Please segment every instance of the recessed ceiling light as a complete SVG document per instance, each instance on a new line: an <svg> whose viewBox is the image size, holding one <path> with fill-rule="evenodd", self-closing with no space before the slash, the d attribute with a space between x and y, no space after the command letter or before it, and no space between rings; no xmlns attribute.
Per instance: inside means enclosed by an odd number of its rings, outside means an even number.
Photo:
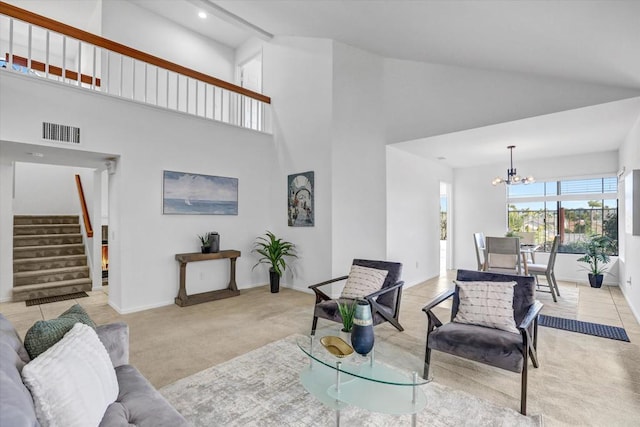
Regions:
<svg viewBox="0 0 640 427"><path fill-rule="evenodd" d="M207 17L207 15L204 11L200 11L198 14L198 16L202 19L206 19Z"/></svg>

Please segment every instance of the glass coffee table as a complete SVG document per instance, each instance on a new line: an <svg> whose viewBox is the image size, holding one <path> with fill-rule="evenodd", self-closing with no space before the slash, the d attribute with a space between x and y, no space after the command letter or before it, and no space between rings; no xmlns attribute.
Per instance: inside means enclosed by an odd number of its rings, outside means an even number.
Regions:
<svg viewBox="0 0 640 427"><path fill-rule="evenodd" d="M400 347L376 335L373 351L365 357L354 352L344 357L334 355L321 341L323 337L340 337L350 345L349 339L337 328L317 329L315 336L300 337L297 342L298 346L309 358L309 364L300 374L301 383L306 390L328 407L336 410L336 425L340 425L340 410L350 405L374 412L398 415L412 414L412 425L416 425L416 414L426 406L426 398L419 386L428 382L417 374L417 370L425 362Z"/></svg>

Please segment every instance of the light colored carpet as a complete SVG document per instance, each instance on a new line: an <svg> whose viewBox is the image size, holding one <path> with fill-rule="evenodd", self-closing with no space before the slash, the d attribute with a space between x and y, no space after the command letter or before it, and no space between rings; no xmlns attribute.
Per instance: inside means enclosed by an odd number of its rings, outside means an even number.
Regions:
<svg viewBox="0 0 640 427"><path fill-rule="evenodd" d="M292 335L282 340L274 342L221 364L195 374L164 387L160 391L178 411L196 426L335 426L335 412L324 406L303 388L299 380L299 373L308 363L308 359L297 346L295 339L301 335ZM421 387L427 397L427 406L418 415L418 425L427 426L538 426L542 424L540 417L526 417L509 408L502 408L468 394L432 382ZM396 416L373 413L349 406L341 412L341 424L349 426L372 426L411 425L410 415Z"/></svg>
<svg viewBox="0 0 640 427"><path fill-rule="evenodd" d="M549 287L543 286L539 289L543 290L536 293L536 299L544 304L541 314L572 319L576 319L577 317L579 294L579 289L576 287L560 286L561 295L557 297L557 302L553 302L552 295L548 292L543 292ZM544 284L544 279L542 278L539 280Z"/></svg>

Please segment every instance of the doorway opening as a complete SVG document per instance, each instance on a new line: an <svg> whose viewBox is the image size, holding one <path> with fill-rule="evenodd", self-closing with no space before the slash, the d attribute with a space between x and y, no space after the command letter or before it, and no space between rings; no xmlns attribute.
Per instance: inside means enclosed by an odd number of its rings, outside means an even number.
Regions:
<svg viewBox="0 0 640 427"><path fill-rule="evenodd" d="M440 200L439 227L440 231L439 235L440 241L439 251L440 261L440 276L446 276L447 270L451 269L451 248L449 243L451 242L450 234L451 221L449 220L450 216L450 185L445 182L440 182Z"/></svg>

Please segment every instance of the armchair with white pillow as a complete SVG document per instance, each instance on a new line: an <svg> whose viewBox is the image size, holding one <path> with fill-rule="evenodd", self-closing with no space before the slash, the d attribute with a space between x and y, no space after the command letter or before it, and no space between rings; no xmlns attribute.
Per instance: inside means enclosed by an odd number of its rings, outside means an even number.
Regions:
<svg viewBox="0 0 640 427"><path fill-rule="evenodd" d="M435 350L521 374L521 393L520 412L526 416L527 382L527 371L530 357L534 367L538 368L537 349L537 326L539 313L543 305L535 299L536 286L534 277L465 270L458 270L454 288L446 291L435 298L423 308L428 318L424 370L424 379L428 378L431 366L431 352ZM444 323L436 316L433 309L453 296L450 322Z"/></svg>
<svg viewBox="0 0 640 427"><path fill-rule="evenodd" d="M346 282L341 294L341 299L363 299L369 302L371 307L373 322L376 325L387 321L400 331L404 330L399 321L400 304L404 282L400 280L402 271L402 263L372 260L354 259L349 275L338 277L308 287L314 291L316 298L311 334L315 334L318 318L321 318L341 323L342 319L338 307L338 301L332 298L320 289L323 286L346 280Z"/></svg>

